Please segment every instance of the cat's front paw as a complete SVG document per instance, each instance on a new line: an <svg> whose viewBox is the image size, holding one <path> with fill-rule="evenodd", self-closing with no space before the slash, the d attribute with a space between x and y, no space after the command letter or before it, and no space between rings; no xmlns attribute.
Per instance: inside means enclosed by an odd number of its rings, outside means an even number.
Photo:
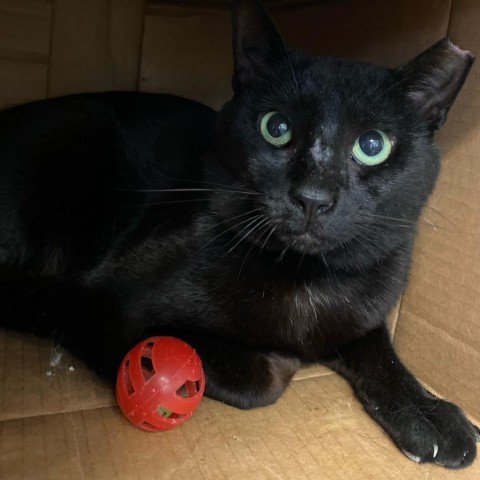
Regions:
<svg viewBox="0 0 480 480"><path fill-rule="evenodd" d="M397 412L395 420L396 427L392 431L395 441L409 459L419 463L428 462L433 462L448 468L456 469L466 467L472 463L476 455L476 443L480 438L480 431L467 420L460 409L455 405L435 398L421 406L414 405L405 408L404 412Z"/></svg>

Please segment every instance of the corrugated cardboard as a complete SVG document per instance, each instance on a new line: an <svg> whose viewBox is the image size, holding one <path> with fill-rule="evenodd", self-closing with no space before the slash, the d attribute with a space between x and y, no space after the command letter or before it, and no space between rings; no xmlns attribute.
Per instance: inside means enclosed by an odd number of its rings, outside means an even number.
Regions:
<svg viewBox="0 0 480 480"><path fill-rule="evenodd" d="M64 351L59 360L59 347L48 341L0 331L0 479L96 479L336 479L469 479L480 479L480 460L465 471L452 472L433 465L418 465L406 459L364 411L343 379L318 366L302 370L276 406L244 412L205 398L192 419L176 430L155 434L138 431L122 417L112 392L77 360ZM228 0L159 1L53 0L0 0L0 107L69 92L121 88L146 91L171 91L219 107L230 95L231 52ZM479 69L476 65L439 138L445 156L441 178L422 220L409 285L400 305L391 316L392 334L401 357L428 387L463 406L472 418L480 422L480 280L480 168L480 104ZM475 0L330 0L311 2L269 1L281 31L293 45L318 53L360 58L392 66L402 63L447 33L464 47L480 55L480 3Z"/></svg>
<svg viewBox="0 0 480 480"><path fill-rule="evenodd" d="M2 0L0 6L0 109L13 104L31 101L46 96L47 84L52 7L51 2Z"/></svg>
<svg viewBox="0 0 480 480"><path fill-rule="evenodd" d="M451 472L432 465L416 465L402 456L383 432L364 412L344 380L334 374L295 382L275 406L249 411L241 411L205 398L193 418L176 430L155 434L139 431L130 425L115 406L74 405L63 413L35 414L0 422L0 479L125 479L261 479L411 479L479 479L480 466L478 462L467 471ZM80 369L73 374L62 367L55 373L63 382L80 373ZM39 377L43 388L56 381L55 377ZM36 360L48 369L49 353L45 348L45 356Z"/></svg>
<svg viewBox="0 0 480 480"><path fill-rule="evenodd" d="M444 154L441 174L436 190L424 212L408 287L403 299L395 342L398 350L411 369L440 394L462 405L476 421L480 422L480 192L480 64L477 62L449 115L449 119L438 139ZM480 3L470 0L454 0L447 34L457 43L480 53Z"/></svg>
<svg viewBox="0 0 480 480"><path fill-rule="evenodd" d="M107 83L112 90L137 90L140 54L142 44L143 20L146 0L117 0L113 2L93 0L72 1L68 0L55 0L51 36L50 65L48 81L48 96L57 96L84 91L101 91Z"/></svg>

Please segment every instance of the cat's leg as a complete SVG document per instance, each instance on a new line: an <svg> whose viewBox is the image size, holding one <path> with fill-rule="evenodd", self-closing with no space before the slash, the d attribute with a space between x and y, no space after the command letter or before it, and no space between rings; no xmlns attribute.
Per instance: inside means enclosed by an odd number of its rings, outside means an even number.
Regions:
<svg viewBox="0 0 480 480"><path fill-rule="evenodd" d="M122 318L118 303L110 293L102 290L83 286L75 282L51 277L38 277L30 273L4 267L0 267L0 327L44 337L54 336L55 341L73 353L77 357L86 362L88 366L110 382L114 382L119 364L125 354L133 345L124 338L121 326Z"/></svg>
<svg viewBox="0 0 480 480"><path fill-rule="evenodd" d="M238 344L229 342L211 335L189 335L181 337L195 348L201 359L206 378L206 389L205 394L210 397L239 408L246 409L264 406L274 403L285 390L294 374L300 366L300 360L295 357L272 352L249 349Z"/></svg>
<svg viewBox="0 0 480 480"><path fill-rule="evenodd" d="M400 361L393 349L385 327L370 332L364 337L338 350L339 357L329 364L349 381L368 412L387 432L408 457L417 462L434 462L449 468L460 468L468 466L474 460L476 453L476 443L480 438L478 428L472 425L456 405L439 399L426 391Z"/></svg>
<svg viewBox="0 0 480 480"><path fill-rule="evenodd" d="M39 277L27 272L0 267L0 326L22 332L45 336L53 335L57 341L99 374L114 384L118 367L125 354L139 341L147 336L173 334L191 344L200 354L207 379L206 394L211 397L240 408L252 408L273 403L282 393L300 364L298 359L270 352L252 350L216 337L212 334L179 333L172 330L172 324L158 325L143 331L127 328L127 323L132 327L132 320L125 321L119 302L110 291L83 286L71 281L49 277ZM151 323L156 323L157 319L153 318Z"/></svg>

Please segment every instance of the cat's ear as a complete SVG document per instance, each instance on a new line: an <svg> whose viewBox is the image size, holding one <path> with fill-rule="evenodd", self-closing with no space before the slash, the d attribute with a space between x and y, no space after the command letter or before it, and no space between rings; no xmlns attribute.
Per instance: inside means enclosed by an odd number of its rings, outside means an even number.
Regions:
<svg viewBox="0 0 480 480"><path fill-rule="evenodd" d="M280 61L286 54L286 49L284 41L272 20L258 0L234 0L233 5L232 25L233 29L233 51L234 61L233 90L238 91L241 87L261 78L265 78L271 70L271 66Z"/></svg>
<svg viewBox="0 0 480 480"><path fill-rule="evenodd" d="M463 50L456 46L448 39L444 38L398 70L402 78L401 83L405 90L407 95L414 103L432 130L438 129L445 122L447 114L464 82L474 61L474 57L467 51Z"/></svg>

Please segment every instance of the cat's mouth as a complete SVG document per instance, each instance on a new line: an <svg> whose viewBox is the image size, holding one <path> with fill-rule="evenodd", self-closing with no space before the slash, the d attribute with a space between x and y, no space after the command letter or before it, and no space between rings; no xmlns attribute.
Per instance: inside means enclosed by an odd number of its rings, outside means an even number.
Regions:
<svg viewBox="0 0 480 480"><path fill-rule="evenodd" d="M305 229L304 231L278 230L277 237L285 247L288 247L300 253L316 254L334 249L341 243L339 240L326 235L320 232L314 231L310 229Z"/></svg>

